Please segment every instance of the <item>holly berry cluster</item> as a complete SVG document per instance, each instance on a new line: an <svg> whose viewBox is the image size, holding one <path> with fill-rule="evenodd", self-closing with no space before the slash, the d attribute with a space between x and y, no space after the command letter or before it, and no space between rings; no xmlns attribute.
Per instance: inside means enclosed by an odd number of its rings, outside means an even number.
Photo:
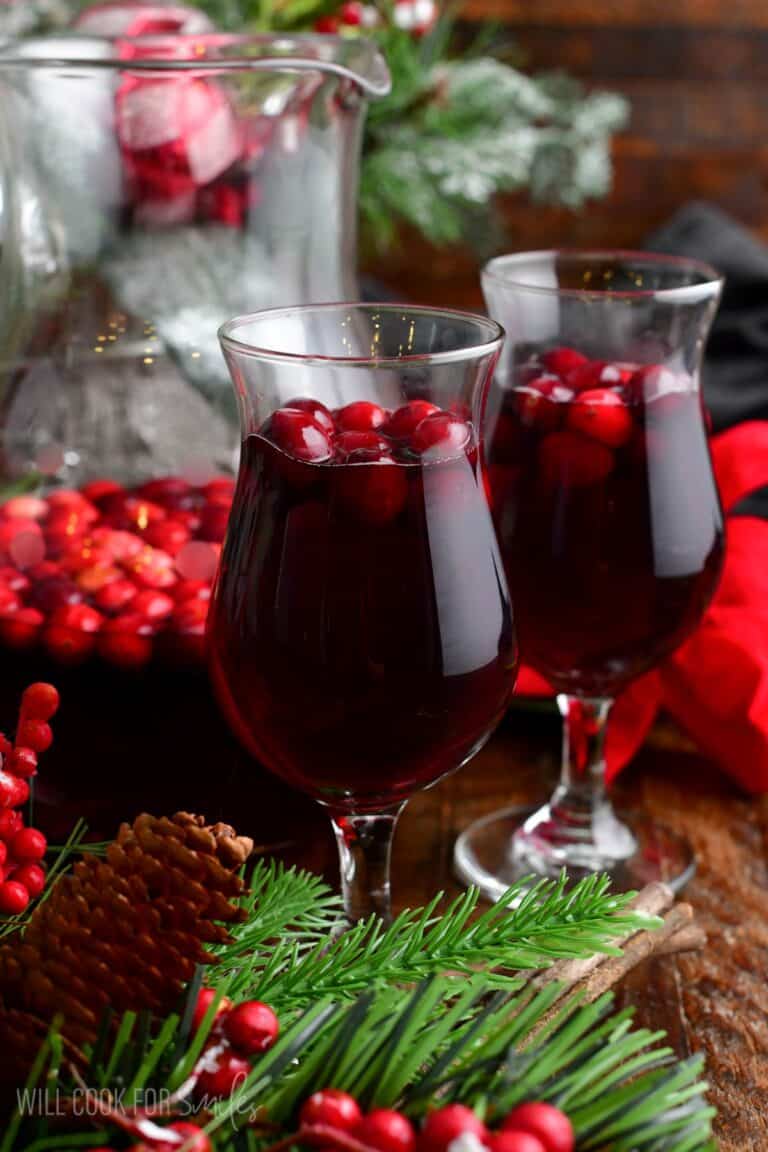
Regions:
<svg viewBox="0 0 768 1152"><path fill-rule="evenodd" d="M375 1152L487 1152L573 1152L575 1145L573 1128L567 1116L552 1105L541 1102L529 1102L516 1107L504 1119L499 1130L491 1132L473 1110L461 1104L449 1104L427 1113L419 1130L401 1112L391 1109L375 1109L364 1115L355 1098L344 1092L330 1088L315 1093L306 1100L300 1109L297 1141L352 1152L362 1146Z"/></svg>
<svg viewBox="0 0 768 1152"><path fill-rule="evenodd" d="M659 364L647 365L591 359L571 347L556 347L530 359L517 368L514 386L494 431L492 455L517 454L516 427L521 426L541 436L539 463L543 477L557 484L567 475L569 483L577 486L600 482L613 470L616 453L626 447L645 451L646 423L700 401L691 376Z"/></svg>
<svg viewBox="0 0 768 1152"><path fill-rule="evenodd" d="M221 997L215 1010L215 1016L203 1054L194 1071L197 1096L203 1099L228 1098L250 1073L252 1058L270 1049L279 1035L279 1020L269 1005L253 1000L234 1005L227 997ZM198 996L192 1018L192 1028L195 1032L201 1027L215 999L215 991L203 987Z"/></svg>
<svg viewBox="0 0 768 1152"><path fill-rule="evenodd" d="M17 915L25 911L31 900L41 894L45 885L44 857L47 850L46 837L39 830L25 825L20 809L28 800L30 791L29 780L37 774L38 756L49 748L53 739L49 721L59 707L59 694L51 684L37 683L27 688L23 694L15 742L0 733L0 914Z"/></svg>
<svg viewBox="0 0 768 1152"><path fill-rule="evenodd" d="M209 597L234 490L234 480L222 477L197 487L180 477L166 476L129 490L110 480L93 481L79 490L54 490L46 498L30 495L15 496L0 506L0 638L8 646L21 650L41 642L50 655L65 665L79 664L95 652L114 665L139 668L148 662L158 645L166 655L202 660Z"/></svg>
<svg viewBox="0 0 768 1152"><path fill-rule="evenodd" d="M303 465L334 465L340 500L364 521L379 524L391 521L401 512L407 497L407 479L403 465L418 463L433 464L462 458L473 446L473 428L461 413L444 410L425 400L416 399L392 411L370 401L357 401L333 412L316 400L298 397L274 412L260 428L260 436L286 455L276 463L280 476L296 489L306 488L317 479L317 474Z"/></svg>
<svg viewBox="0 0 768 1152"><path fill-rule="evenodd" d="M336 11L319 17L314 24L315 31L328 34L353 34L359 31L367 31L384 26L385 18L381 10L375 5L362 3L358 0L346 0ZM424 36L435 24L438 14L438 9L435 0L396 0L386 18L392 26L416 37Z"/></svg>

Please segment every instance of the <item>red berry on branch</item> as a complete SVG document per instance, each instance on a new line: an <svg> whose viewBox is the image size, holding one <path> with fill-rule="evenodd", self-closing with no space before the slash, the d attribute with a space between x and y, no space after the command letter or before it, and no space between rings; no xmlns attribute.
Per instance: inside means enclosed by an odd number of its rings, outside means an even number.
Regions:
<svg viewBox="0 0 768 1152"><path fill-rule="evenodd" d="M21 884L25 887L32 898L37 898L43 891L45 887L46 875L44 870L40 865L33 863L26 863L18 867L14 870L13 877L14 881Z"/></svg>
<svg viewBox="0 0 768 1152"><path fill-rule="evenodd" d="M50 726L44 722L36 720L26 720L20 726L17 736L17 744L22 747L28 748L37 753L43 753L52 745L53 736Z"/></svg>
<svg viewBox="0 0 768 1152"><path fill-rule="evenodd" d="M155 628L143 617L136 614L130 614L108 621L103 627L98 638L98 651L104 659L120 667L129 668L138 668L148 663L151 658Z"/></svg>
<svg viewBox="0 0 768 1152"><path fill-rule="evenodd" d="M34 607L21 608L12 614L0 616L0 637L7 646L17 650L21 650L32 646L36 642L44 621L44 615Z"/></svg>
<svg viewBox="0 0 768 1152"><path fill-rule="evenodd" d="M57 712L60 704L60 697L58 691L53 685L43 682L38 682L27 687L22 696L21 712L23 720L27 718L36 720L47 721Z"/></svg>
<svg viewBox="0 0 768 1152"><path fill-rule="evenodd" d="M111 614L118 612L129 604L137 596L137 589L134 583L124 578L107 585L100 589L94 596L94 603L104 612Z"/></svg>
<svg viewBox="0 0 768 1152"><path fill-rule="evenodd" d="M210 1052L204 1055L201 1062L202 1067L197 1079L197 1091L199 1096L218 1099L228 1097L241 1086L251 1071L251 1065L247 1060L227 1050L217 1052Z"/></svg>
<svg viewBox="0 0 768 1152"><path fill-rule="evenodd" d="M43 833L34 828L23 828L14 837L10 844L10 851L13 858L19 862L36 862L43 858L47 850L47 840Z"/></svg>
<svg viewBox="0 0 768 1152"><path fill-rule="evenodd" d="M521 1130L506 1130L489 1135L487 1145L491 1152L548 1152L547 1148L535 1134Z"/></svg>
<svg viewBox="0 0 768 1152"><path fill-rule="evenodd" d="M546 1152L574 1152L575 1144L575 1135L571 1122L566 1114L556 1107L546 1102L535 1101L522 1104L513 1109L504 1120L502 1126L503 1130L517 1130L530 1133L540 1140ZM508 1148L499 1152L511 1152Z"/></svg>
<svg viewBox="0 0 768 1152"><path fill-rule="evenodd" d="M356 1137L363 1143L381 1152L414 1152L416 1144L416 1134L409 1120L399 1112L387 1109L376 1109L365 1116L355 1130Z"/></svg>
<svg viewBox="0 0 768 1152"><path fill-rule="evenodd" d="M223 1024L224 1035L234 1048L244 1055L254 1055L268 1050L275 1042L279 1034L279 1021L271 1007L255 1000L238 1004L228 1012Z"/></svg>
<svg viewBox="0 0 768 1152"><path fill-rule="evenodd" d="M0 770L0 808L7 809L15 805L17 778L13 776L7 771Z"/></svg>
<svg viewBox="0 0 768 1152"><path fill-rule="evenodd" d="M0 882L0 913L7 915L18 915L26 909L30 901L30 895L24 885L13 880Z"/></svg>
<svg viewBox="0 0 768 1152"><path fill-rule="evenodd" d="M349 1094L337 1089L329 1088L314 1093L303 1102L299 1115L300 1123L308 1125L317 1124L325 1125L344 1131L353 1131L362 1120L362 1112L356 1100Z"/></svg>
<svg viewBox="0 0 768 1152"><path fill-rule="evenodd" d="M363 4L356 0L348 0L342 6L340 10L340 16L342 24L352 27L361 25L364 17Z"/></svg>
<svg viewBox="0 0 768 1152"><path fill-rule="evenodd" d="M37 770L37 758L36 753L31 749L22 747L18 747L13 750L10 756L7 768L12 774L23 779L28 779L34 776Z"/></svg>
<svg viewBox="0 0 768 1152"><path fill-rule="evenodd" d="M7 842L22 828L23 820L21 813L6 808L0 812L0 840Z"/></svg>
<svg viewBox="0 0 768 1152"><path fill-rule="evenodd" d="M191 1022L192 1031L197 1031L201 1026L209 1007L215 999L216 995L215 990L203 987L199 991ZM232 1007L232 1001L224 995L220 998L216 1012L216 1019L230 1011Z"/></svg>
<svg viewBox="0 0 768 1152"><path fill-rule="evenodd" d="M162 591L148 589L139 592L131 602L130 608L131 612L142 616L151 621L159 621L165 619L173 613L175 606L175 600Z"/></svg>
<svg viewBox="0 0 768 1152"><path fill-rule="evenodd" d="M389 412L377 404L367 401L357 401L349 404L337 411L336 416L336 422L339 430L344 432L349 431L362 432L375 430L385 424L389 417Z"/></svg>
<svg viewBox="0 0 768 1152"><path fill-rule="evenodd" d="M10 803L12 807L19 807L25 804L29 798L30 792L29 784L24 779L17 777L12 777L13 783Z"/></svg>
<svg viewBox="0 0 768 1152"><path fill-rule="evenodd" d="M419 1152L446 1152L450 1144L461 1135L470 1134L477 1137L484 1144L488 1135L485 1125L470 1108L460 1104L449 1104L428 1114L418 1137Z"/></svg>
<svg viewBox="0 0 768 1152"><path fill-rule="evenodd" d="M394 439L402 440L409 439L420 422L428 416L440 412L438 406L425 400L415 400L398 408L381 429L382 433Z"/></svg>

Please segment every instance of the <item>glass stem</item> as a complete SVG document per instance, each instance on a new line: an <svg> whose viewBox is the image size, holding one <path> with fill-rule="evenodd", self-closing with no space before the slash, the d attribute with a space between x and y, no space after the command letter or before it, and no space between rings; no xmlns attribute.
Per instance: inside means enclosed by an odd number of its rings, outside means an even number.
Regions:
<svg viewBox="0 0 768 1152"><path fill-rule="evenodd" d="M570 807L574 816L583 817L606 800L604 751L607 722L612 703L610 699L575 697L559 694L556 702L563 720L562 765L560 783L553 799L553 807L565 814Z"/></svg>
<svg viewBox="0 0 768 1152"><path fill-rule="evenodd" d="M386 924L391 923L390 866L392 842L397 821L405 804L396 807L374 815L361 815L347 814L331 817L339 852L342 894L346 918L352 925L375 914Z"/></svg>

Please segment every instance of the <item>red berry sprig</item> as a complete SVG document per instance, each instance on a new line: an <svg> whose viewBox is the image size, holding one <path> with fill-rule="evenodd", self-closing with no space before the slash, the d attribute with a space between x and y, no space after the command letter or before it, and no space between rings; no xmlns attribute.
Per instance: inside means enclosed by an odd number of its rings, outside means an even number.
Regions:
<svg viewBox="0 0 768 1152"><path fill-rule="evenodd" d="M19 809L29 798L28 780L36 775L38 756L50 747L53 737L49 722L59 707L59 694L51 684L37 683L27 688L22 697L15 743L0 733L0 915L19 915L25 911L31 900L39 896L45 887L45 871L42 863L47 850L47 839L38 829L25 826Z"/></svg>
<svg viewBox="0 0 768 1152"><path fill-rule="evenodd" d="M273 1010L267 1005L254 1000L235 1005L226 997L221 997L216 1009L208 1043L194 1071L198 1096L214 1099L228 1098L243 1083L251 1070L251 1058L266 1051L273 1046L279 1034L279 1021ZM195 1032L199 1029L216 997L214 990L203 987L199 992L192 1018L192 1027Z"/></svg>

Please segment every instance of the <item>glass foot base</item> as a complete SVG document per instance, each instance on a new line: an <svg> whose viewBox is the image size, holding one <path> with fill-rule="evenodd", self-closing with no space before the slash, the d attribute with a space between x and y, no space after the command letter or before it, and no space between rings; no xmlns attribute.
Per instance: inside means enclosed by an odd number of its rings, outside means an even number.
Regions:
<svg viewBox="0 0 768 1152"><path fill-rule="evenodd" d="M620 815L632 834L626 846L632 853L604 868L586 854L570 864L548 845L546 855L537 850L536 826L546 809L526 807L513 807L492 814L475 822L458 837L454 852L455 871L461 882L478 887L485 898L494 902L499 900L513 883L532 874L555 878L565 866L570 878L577 880L597 870L609 873L614 891L636 890L654 881L662 881L678 893L695 874L695 858L688 842L681 836L641 815Z"/></svg>

